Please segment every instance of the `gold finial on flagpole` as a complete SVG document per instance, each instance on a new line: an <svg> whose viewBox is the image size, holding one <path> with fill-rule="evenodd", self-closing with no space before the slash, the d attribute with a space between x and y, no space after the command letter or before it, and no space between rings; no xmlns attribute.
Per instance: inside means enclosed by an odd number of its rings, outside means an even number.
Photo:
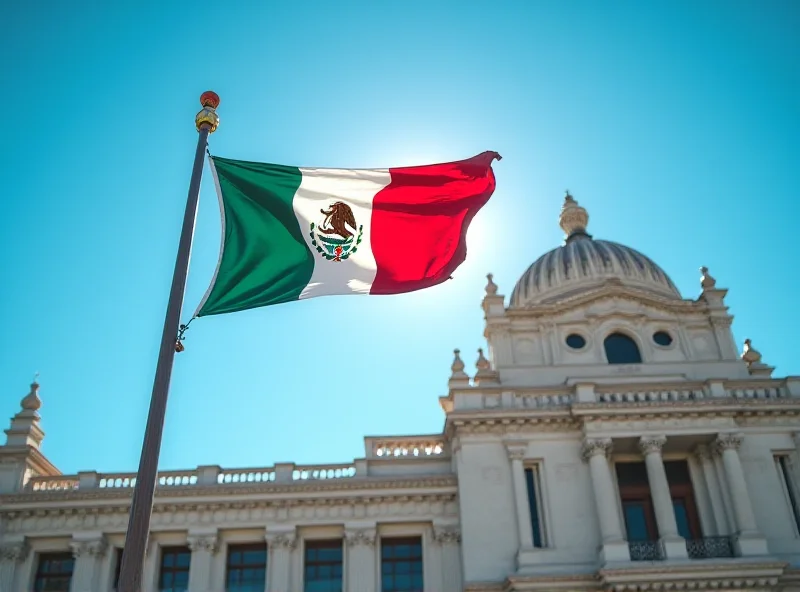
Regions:
<svg viewBox="0 0 800 592"><path fill-rule="evenodd" d="M217 128L219 124L219 117L216 113L216 109L221 101L219 97L214 91L206 91L200 96L200 101L203 108L196 116L196 126L199 131L204 124L208 126L209 133L213 133Z"/></svg>

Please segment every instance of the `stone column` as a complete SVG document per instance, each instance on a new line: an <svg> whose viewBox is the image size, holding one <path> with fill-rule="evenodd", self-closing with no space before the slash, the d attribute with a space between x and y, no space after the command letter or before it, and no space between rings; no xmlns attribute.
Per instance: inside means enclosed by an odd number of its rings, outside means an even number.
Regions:
<svg viewBox="0 0 800 592"><path fill-rule="evenodd" d="M376 529L375 524L367 525L346 525L344 535L347 556L345 562L347 573L345 581L347 592L373 592L376 586L375 557Z"/></svg>
<svg viewBox="0 0 800 592"><path fill-rule="evenodd" d="M516 511L516 519L521 551L533 548L533 536L532 532L530 511L528 501L527 486L525 480L523 461L526 451L526 446L522 445L518 446L506 446L511 465L513 492Z"/></svg>
<svg viewBox="0 0 800 592"><path fill-rule="evenodd" d="M624 538L621 526L622 522L614 486L614 480L608 460L608 456L612 449L612 439L586 439L583 444L582 451L582 457L589 465L602 543L601 560L605 562L614 561L625 561L630 559L629 550Z"/></svg>
<svg viewBox="0 0 800 592"><path fill-rule="evenodd" d="M713 532L709 532L710 535L725 535L730 533L722 495L710 451L706 445L696 447L695 456L700 469L707 492L711 508L712 520L714 527Z"/></svg>
<svg viewBox="0 0 800 592"><path fill-rule="evenodd" d="M687 550L684 539L679 535L669 486L662 457L662 449L667 437L662 436L642 436L639 441L639 447L645 459L650 491L653 502L660 539L668 558L688 558Z"/></svg>
<svg viewBox="0 0 800 592"><path fill-rule="evenodd" d="M189 575L189 591L194 592L206 592L212 589L212 561L218 550L217 529L209 530L190 530L187 537L188 545L191 551L191 559Z"/></svg>
<svg viewBox="0 0 800 592"><path fill-rule="evenodd" d="M17 578L18 567L27 557L29 551L28 547L24 541L19 542L5 543L0 546L0 591L14 591L18 589L15 585L15 581Z"/></svg>
<svg viewBox="0 0 800 592"><path fill-rule="evenodd" d="M434 526L433 537L434 544L441 546L441 561L442 587L433 586L432 589L444 592L462 592L463 588L461 563L460 554L460 545L461 537L460 533L457 529Z"/></svg>
<svg viewBox="0 0 800 592"><path fill-rule="evenodd" d="M291 566L292 553L296 546L295 526L291 526L291 530L277 530L266 533L269 555L267 572L268 579L266 592L293 592L291 577L292 571Z"/></svg>
<svg viewBox="0 0 800 592"><path fill-rule="evenodd" d="M710 448L711 456L711 460L718 485L719 484L723 505L728 534L733 534L736 529L729 489L727 485L724 469L722 465L721 456L715 445Z"/></svg>
<svg viewBox="0 0 800 592"><path fill-rule="evenodd" d="M759 531L755 519L744 473L739 456L738 451L743 439L741 434L718 434L715 445L721 456L731 500L736 527L737 543L741 555L759 555L767 553L766 541Z"/></svg>
<svg viewBox="0 0 800 592"><path fill-rule="evenodd" d="M102 534L94 534L89 536L76 534L70 544L75 561L74 569L70 588L71 592L95 592L100 589L100 576L102 560L108 548L107 543Z"/></svg>

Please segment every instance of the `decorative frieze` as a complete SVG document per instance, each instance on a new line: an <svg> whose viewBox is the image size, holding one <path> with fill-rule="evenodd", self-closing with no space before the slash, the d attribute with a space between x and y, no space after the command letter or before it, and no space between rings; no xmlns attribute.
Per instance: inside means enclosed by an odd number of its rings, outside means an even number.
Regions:
<svg viewBox="0 0 800 592"><path fill-rule="evenodd" d="M454 487L452 492L385 495L312 499L235 500L205 503L191 502L154 505L151 526L154 531L215 525L234 528L259 523L321 523L368 518L391 518L415 516L434 517L456 516L458 512L457 495ZM44 509L2 510L0 516L7 533L53 533L85 531L125 532L129 511L128 505L98 506L76 508L60 505Z"/></svg>

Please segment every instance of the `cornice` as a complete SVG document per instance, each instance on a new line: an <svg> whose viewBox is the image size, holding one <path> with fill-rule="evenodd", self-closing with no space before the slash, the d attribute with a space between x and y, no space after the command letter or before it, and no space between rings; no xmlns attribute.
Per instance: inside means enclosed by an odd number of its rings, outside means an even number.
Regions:
<svg viewBox="0 0 800 592"><path fill-rule="evenodd" d="M757 415L794 417L800 414L800 399L747 399L727 397L680 401L650 401L599 403L574 403L571 407L572 414L588 419L611 419L615 420L645 415L700 415L704 416L713 415L729 417Z"/></svg>
<svg viewBox="0 0 800 592"><path fill-rule="evenodd" d="M723 560L711 563L687 564L652 564L645 567L601 569L598 573L602 580L605 589L614 592L640 592L719 589L770 589L777 586L785 569L789 565L784 562L769 561L759 562L740 558L735 563Z"/></svg>
<svg viewBox="0 0 800 592"><path fill-rule="evenodd" d="M651 401L596 403L576 403L551 409L542 408L532 409L481 409L452 412L447 415L445 432L450 439L462 434L497 434L521 432L533 429L540 431L571 431L579 429L586 421L635 421L661 419L722 417L736 419L773 419L777 418L794 419L800 416L800 399L743 399L729 397L679 401Z"/></svg>
<svg viewBox="0 0 800 592"><path fill-rule="evenodd" d="M350 478L335 480L313 480L283 484L278 484L273 482L231 485L191 486L158 487L155 492L157 508L161 500L192 498L213 498L203 503L224 503L217 498L231 498L260 495L281 496L291 496L293 501L303 501L296 498L298 494L304 494L343 492L361 492L376 490L380 493L359 497L395 497L405 495L421 495L413 493L402 493L407 490L436 489L450 490L443 493L455 492L457 487L457 477L451 476L421 477L411 478ZM0 505L5 506L13 504L35 505L44 502L73 502L129 499L132 495L132 488L60 490L51 490L40 492L28 492L20 494L8 494L0 496ZM336 498L307 498L314 503L346 500L356 496L341 496ZM0 510L0 515L9 509L5 507ZM279 499L263 500L273 502L283 500Z"/></svg>
<svg viewBox="0 0 800 592"><path fill-rule="evenodd" d="M153 514L170 513L180 509L184 511L202 511L235 510L263 508L288 509L294 508L387 503L451 501L456 499L457 495L454 491L449 493L391 494L346 497L340 498L272 499L250 500L215 500L192 502L180 500L153 504ZM73 515L77 516L111 514L119 512L128 512L129 504L106 504L104 505L78 506L63 505L46 507L0 507L0 516L9 519L21 517L45 517L52 514L68 516Z"/></svg>
<svg viewBox="0 0 800 592"><path fill-rule="evenodd" d="M587 591L600 589L601 583L596 573L590 574L562 575L532 575L528 576L516 575L508 577L502 589L510 592L535 591L548 592L562 590L571 592L575 590Z"/></svg>
<svg viewBox="0 0 800 592"><path fill-rule="evenodd" d="M535 413L509 410L503 413L487 414L483 409L481 414L454 413L448 416L446 432L451 439L459 434L504 434L528 431L532 429L539 431L567 431L580 429L580 422L570 414L569 407L557 411L539 410Z"/></svg>

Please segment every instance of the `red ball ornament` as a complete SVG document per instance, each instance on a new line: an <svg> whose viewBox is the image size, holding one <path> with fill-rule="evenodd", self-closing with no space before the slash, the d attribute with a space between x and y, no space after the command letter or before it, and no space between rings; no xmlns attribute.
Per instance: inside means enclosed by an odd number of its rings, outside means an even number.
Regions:
<svg viewBox="0 0 800 592"><path fill-rule="evenodd" d="M200 98L200 102L203 107L209 107L213 109L217 108L220 102L220 98L215 92L211 91L207 91L202 94Z"/></svg>

